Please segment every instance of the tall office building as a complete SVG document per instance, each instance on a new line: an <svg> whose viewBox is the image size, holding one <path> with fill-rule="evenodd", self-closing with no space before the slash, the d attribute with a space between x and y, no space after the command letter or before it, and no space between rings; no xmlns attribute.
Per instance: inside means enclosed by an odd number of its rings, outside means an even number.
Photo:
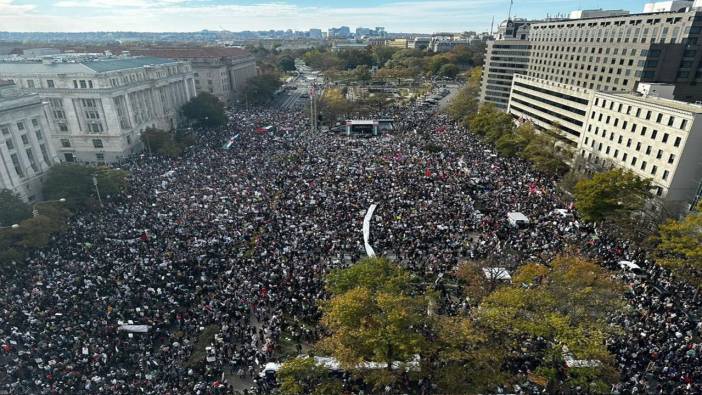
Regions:
<svg viewBox="0 0 702 395"><path fill-rule="evenodd" d="M682 12L651 13L533 23L530 28L529 39L531 45L527 75L533 77L600 91L634 91L639 82L665 83L675 85L676 99L689 101L702 100L702 91L698 84L702 82L702 42L699 38L702 31L702 11L689 10Z"/></svg>
<svg viewBox="0 0 702 395"><path fill-rule="evenodd" d="M490 103L501 109L506 110L508 105L513 75L525 74L528 68L530 45L528 39L530 22L523 19L510 19L501 23L495 36L495 40L489 40L486 44L486 52L481 81L480 104Z"/></svg>
<svg viewBox="0 0 702 395"><path fill-rule="evenodd" d="M59 56L46 58L39 62L33 61L0 62L0 78L11 80L20 87L37 93L48 105L49 119L55 148L61 161L95 163L115 162L143 148L139 136L148 127L170 130L177 126L179 108L195 95L195 88L191 66L186 62L150 57L80 57L63 58Z"/></svg>
<svg viewBox="0 0 702 395"><path fill-rule="evenodd" d="M0 190L9 189L30 203L40 198L42 178L49 167L57 162L56 155L51 143L48 124L42 101L38 94L20 90L12 83L0 80ZM11 224L0 224L5 227Z"/></svg>

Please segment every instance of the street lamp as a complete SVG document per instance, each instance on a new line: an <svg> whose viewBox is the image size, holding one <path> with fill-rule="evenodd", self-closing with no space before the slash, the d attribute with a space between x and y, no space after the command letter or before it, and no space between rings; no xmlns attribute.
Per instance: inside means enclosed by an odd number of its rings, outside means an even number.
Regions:
<svg viewBox="0 0 702 395"><path fill-rule="evenodd" d="M93 175L92 180L95 187L99 202L101 208L104 207L103 202L101 198L100 192L98 186L98 182L97 175Z"/></svg>

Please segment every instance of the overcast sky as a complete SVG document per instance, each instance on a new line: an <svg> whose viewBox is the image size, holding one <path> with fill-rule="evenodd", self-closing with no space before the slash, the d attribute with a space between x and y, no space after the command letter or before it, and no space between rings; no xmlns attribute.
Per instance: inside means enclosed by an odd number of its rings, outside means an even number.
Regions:
<svg viewBox="0 0 702 395"><path fill-rule="evenodd" d="M414 32L429 33L437 31L487 31L494 16L496 23L506 18L510 0L290 0L286 1L242 0L0 0L0 31L142 31L146 32L171 31L228 30L232 31L255 30L307 30L311 28L327 29L334 26L347 25L354 29L359 26L369 27L384 26L390 32ZM516 0L513 9L513 16L533 18L583 8L621 8L636 12L642 11L644 1L544 0Z"/></svg>

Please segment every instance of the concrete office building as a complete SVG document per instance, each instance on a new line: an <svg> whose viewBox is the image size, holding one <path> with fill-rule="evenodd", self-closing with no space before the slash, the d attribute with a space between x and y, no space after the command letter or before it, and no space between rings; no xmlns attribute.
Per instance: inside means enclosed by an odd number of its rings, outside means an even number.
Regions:
<svg viewBox="0 0 702 395"><path fill-rule="evenodd" d="M523 74L527 73L530 51L530 44L528 40L529 27L532 22L522 19L511 19L502 22L499 26L494 40L487 40L485 61L481 78L481 88L479 100L481 104L490 103L503 110L507 110L512 83L512 76L516 74Z"/></svg>
<svg viewBox="0 0 702 395"><path fill-rule="evenodd" d="M197 93L206 92L218 97L223 103L229 103L237 100L240 93L248 79L257 75L256 62L255 57L244 49L227 47L200 47L198 48L168 48L136 49L130 50L130 54L144 55L190 62L192 69Z"/></svg>
<svg viewBox="0 0 702 395"><path fill-rule="evenodd" d="M676 0L674 1L669 1L646 3L644 6L644 13L669 12L681 12L688 8L693 7L693 1L684 1Z"/></svg>
<svg viewBox="0 0 702 395"><path fill-rule="evenodd" d="M530 121L539 129L555 136L567 144L580 159L575 161L585 169L618 167L630 170L642 178L651 178L655 194L661 197L670 213L676 214L685 212L699 197L702 178L702 109L700 105L673 100L674 86L642 83L637 93L596 91L586 88L519 75L514 78L509 111L519 122ZM556 123L561 129L554 129Z"/></svg>
<svg viewBox="0 0 702 395"><path fill-rule="evenodd" d="M140 135L148 127L170 130L177 126L179 108L195 95L195 86L190 63L151 57L109 57L80 59L73 57L70 63L56 58L44 58L44 62L0 62L0 78L12 80L20 87L37 93L48 105L49 119L54 145L61 161L95 163L115 162L141 149Z"/></svg>
<svg viewBox="0 0 702 395"><path fill-rule="evenodd" d="M26 201L31 202L40 198L43 178L45 173L57 160L51 141L48 124L42 101L38 94L20 90L14 84L7 81L0 80L0 190L8 189L16 193ZM5 227L9 224L0 224Z"/></svg>
<svg viewBox="0 0 702 395"><path fill-rule="evenodd" d="M691 10L684 12L670 12L627 15L598 18L540 22L531 24L529 35L531 46L527 76L539 78L600 91L634 91L639 82L667 83L675 85L676 99L687 101L702 100L702 89L698 88L702 80L702 42L699 38L702 31L702 11Z"/></svg>
<svg viewBox="0 0 702 395"><path fill-rule="evenodd" d="M516 119L524 121L529 120L541 131L547 131L554 136L571 147L577 147L586 119L587 110L594 91L589 89L547 80L521 75L514 75L512 89L509 104L509 111Z"/></svg>
<svg viewBox="0 0 702 395"><path fill-rule="evenodd" d="M578 10L570 12L569 19L599 18L615 16L628 15L630 11L624 10L612 10L595 9L591 10Z"/></svg>
<svg viewBox="0 0 702 395"><path fill-rule="evenodd" d="M615 166L632 171L643 179L650 179L656 195L664 199L665 206L671 214L684 213L697 201L702 190L702 106L659 97L647 96L635 93L614 93L596 92L587 112L587 122L578 145L577 154L588 163L605 167Z"/></svg>

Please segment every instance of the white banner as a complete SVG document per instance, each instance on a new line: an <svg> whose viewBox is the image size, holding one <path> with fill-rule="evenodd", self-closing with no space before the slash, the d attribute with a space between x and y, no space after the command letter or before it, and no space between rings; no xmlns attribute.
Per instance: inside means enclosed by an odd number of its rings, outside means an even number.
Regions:
<svg viewBox="0 0 702 395"><path fill-rule="evenodd" d="M124 331L136 333L147 333L150 327L149 325L122 325L118 326L117 331Z"/></svg>
<svg viewBox="0 0 702 395"><path fill-rule="evenodd" d="M369 244L370 230L370 221L377 206L376 204L372 204L369 208L365 216L363 223L363 235L366 252L369 257L375 257L376 255L373 249Z"/></svg>

